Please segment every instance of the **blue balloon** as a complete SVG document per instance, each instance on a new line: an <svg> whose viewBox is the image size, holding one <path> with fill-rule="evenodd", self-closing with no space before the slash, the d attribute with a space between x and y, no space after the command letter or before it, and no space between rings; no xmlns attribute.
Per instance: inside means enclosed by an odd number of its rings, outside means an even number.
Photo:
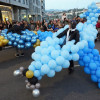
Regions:
<svg viewBox="0 0 100 100"><path fill-rule="evenodd" d="M89 68L87 66L86 68L85 66L84 71L86 74L90 74L91 73Z"/></svg>
<svg viewBox="0 0 100 100"><path fill-rule="evenodd" d="M62 66L64 68L69 68L70 64L68 60L65 60L65 61Z"/></svg>
<svg viewBox="0 0 100 100"><path fill-rule="evenodd" d="M43 57L42 55L41 61L43 64L47 64L48 63L50 59L49 56L45 55Z"/></svg>
<svg viewBox="0 0 100 100"><path fill-rule="evenodd" d="M77 54L72 54L72 58L74 61L78 61L79 59L79 55Z"/></svg>
<svg viewBox="0 0 100 100"><path fill-rule="evenodd" d="M57 64L56 64L55 60L50 60L48 64L48 66L51 68L49 69L53 69L56 68Z"/></svg>
<svg viewBox="0 0 100 100"><path fill-rule="evenodd" d="M84 55L83 60L85 63L89 63L91 59L89 58L91 57L85 56Z"/></svg>
<svg viewBox="0 0 100 100"><path fill-rule="evenodd" d="M55 50L54 49L51 53L51 57L54 59L55 59L60 55L59 51Z"/></svg>
<svg viewBox="0 0 100 100"><path fill-rule="evenodd" d="M35 70L34 73L35 78L36 77L40 77L40 71L39 70Z"/></svg>
<svg viewBox="0 0 100 100"><path fill-rule="evenodd" d="M62 69L62 67L61 66L57 66L55 69L56 72L60 72Z"/></svg>
<svg viewBox="0 0 100 100"><path fill-rule="evenodd" d="M91 70L96 70L97 69L97 65L95 63L91 63L90 62L89 67Z"/></svg>
<svg viewBox="0 0 100 100"><path fill-rule="evenodd" d="M99 55L99 51L97 49L93 49L92 53L93 53L94 56L98 56Z"/></svg>
<svg viewBox="0 0 100 100"><path fill-rule="evenodd" d="M100 70L97 70L96 73L96 75L99 79L100 77Z"/></svg>
<svg viewBox="0 0 100 100"><path fill-rule="evenodd" d="M15 43L14 41L13 46L17 46L18 45L16 41Z"/></svg>
<svg viewBox="0 0 100 100"><path fill-rule="evenodd" d="M30 70L34 72L35 71L35 67L32 65L31 65L27 68Z"/></svg>
<svg viewBox="0 0 100 100"><path fill-rule="evenodd" d="M40 61L36 61L35 64L35 68L38 70L40 70L42 65Z"/></svg>
<svg viewBox="0 0 100 100"><path fill-rule="evenodd" d="M54 70L50 70L48 74L46 75L49 77L54 77L55 75L55 71Z"/></svg>
<svg viewBox="0 0 100 100"><path fill-rule="evenodd" d="M41 67L41 72L44 74L48 74L50 71L50 67L49 69L48 64L47 66L46 64Z"/></svg>
<svg viewBox="0 0 100 100"><path fill-rule="evenodd" d="M11 47L12 43L11 40L10 42L9 40L8 45L10 45Z"/></svg>
<svg viewBox="0 0 100 100"><path fill-rule="evenodd" d="M32 39L31 42L33 44L35 44L37 40L36 39Z"/></svg>
<svg viewBox="0 0 100 100"><path fill-rule="evenodd" d="M62 56L58 56L56 59L57 64L59 65L63 65L64 61L65 61L63 57Z"/></svg>
<svg viewBox="0 0 100 100"><path fill-rule="evenodd" d="M29 37L26 37L26 41L29 42L31 42L31 37L27 36Z"/></svg>
<svg viewBox="0 0 100 100"><path fill-rule="evenodd" d="M26 42L25 45L26 48L30 48L32 46L31 42Z"/></svg>
<svg viewBox="0 0 100 100"><path fill-rule="evenodd" d="M97 79L96 75L91 75L91 80L94 82L98 82L98 77Z"/></svg>
<svg viewBox="0 0 100 100"><path fill-rule="evenodd" d="M24 44L24 41L23 40L19 40L19 44Z"/></svg>

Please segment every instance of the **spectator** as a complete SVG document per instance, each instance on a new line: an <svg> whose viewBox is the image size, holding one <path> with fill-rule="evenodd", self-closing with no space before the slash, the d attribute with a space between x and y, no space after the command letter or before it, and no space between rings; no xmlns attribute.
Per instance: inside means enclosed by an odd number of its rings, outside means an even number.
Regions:
<svg viewBox="0 0 100 100"><path fill-rule="evenodd" d="M98 19L98 21L96 25L97 31L98 29L97 40L96 38L95 43L100 37L100 19Z"/></svg>
<svg viewBox="0 0 100 100"><path fill-rule="evenodd" d="M30 27L31 31L34 31L36 27L36 22L35 24L33 20L31 20L30 23Z"/></svg>
<svg viewBox="0 0 100 100"><path fill-rule="evenodd" d="M6 28L9 29L12 27L11 23L8 21L6 21Z"/></svg>
<svg viewBox="0 0 100 100"><path fill-rule="evenodd" d="M3 25L4 24L0 23L0 31L3 30Z"/></svg>
<svg viewBox="0 0 100 100"><path fill-rule="evenodd" d="M44 25L46 21L44 20L46 19L43 19L42 23L42 27Z"/></svg>
<svg viewBox="0 0 100 100"><path fill-rule="evenodd" d="M65 17L67 19L66 13L63 13L62 17L62 21L64 21Z"/></svg>

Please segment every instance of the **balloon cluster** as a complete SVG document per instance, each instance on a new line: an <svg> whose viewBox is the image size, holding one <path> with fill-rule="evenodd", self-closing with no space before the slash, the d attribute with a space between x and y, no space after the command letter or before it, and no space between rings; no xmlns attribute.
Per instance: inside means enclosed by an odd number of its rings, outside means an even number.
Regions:
<svg viewBox="0 0 100 100"><path fill-rule="evenodd" d="M91 74L91 78L93 82L98 82L99 89L100 87L100 58L99 51L96 49L94 49L95 45L93 41L89 41L88 44L89 45L83 48L85 49L80 50L78 53L80 57L79 62L80 66L85 66L84 71L86 72L84 73Z"/></svg>
<svg viewBox="0 0 100 100"><path fill-rule="evenodd" d="M39 40L42 41L43 41L48 37L52 37L53 35L53 34L50 30L49 32L47 31L43 32L39 30L38 32L37 30L38 37L39 35Z"/></svg>
<svg viewBox="0 0 100 100"><path fill-rule="evenodd" d="M68 28L68 25L67 25L63 28L59 30L55 33L54 32L53 38L50 37L46 38L46 40L42 42L41 41L41 45L35 48L35 52L32 55L32 59L34 60L31 64L28 69L34 72L34 76L38 78L38 80L42 80L40 79L45 75L47 75L49 77L53 77L55 76L55 72L59 72L63 69L61 68L68 68L70 66L70 62L69 62L70 60L77 61L79 60L79 56L78 51L86 47L87 45L88 47L88 41L94 41L96 37L97 33L97 31L94 25L96 24L93 23L92 22L92 18L90 19L91 23L85 22L87 23L79 23L77 26L78 31L79 29L80 35L80 42L78 42L75 46L74 43L75 41L74 40L66 43L66 45L64 45L61 49L60 45L62 44L65 37L64 37L60 39L56 38L57 35L62 32L67 28ZM93 2L91 6L92 11L94 11L95 8L96 10L96 6ZM93 12L93 14L98 16L99 15L95 12ZM93 21L94 22L96 23L97 19L95 18L96 20ZM94 6L94 10L93 8Z"/></svg>
<svg viewBox="0 0 100 100"><path fill-rule="evenodd" d="M91 79L95 82L99 82L99 89L100 87L100 58L99 51L93 48L95 47L94 40L95 40L97 35L97 31L95 26L98 18L97 7L95 3L92 3L89 7L88 11L80 16L82 17L86 17L88 21L83 24L84 23L79 23L76 28L79 30L80 38L80 42L78 42L75 46L75 40L70 41L66 43L67 44L62 47L62 49L60 45L62 45L65 37L58 39L56 36L62 32L70 26L66 25L64 28L60 29L55 33L51 36L46 38L46 36L43 36L42 39L41 38L38 39L43 40L45 41L41 42L40 46L39 46L35 48L35 52L32 55L32 59L34 60L30 65L28 68L28 70L33 72L34 76L35 77L39 80L41 80L44 75L46 75L49 77L54 77L56 72L60 72L62 69L63 68L69 68L70 64L70 60L77 61L79 60L79 64L82 66L85 66L84 70L87 74L91 74ZM39 30L37 33L42 35L42 34ZM35 84L36 80L35 82L32 82Z"/></svg>
<svg viewBox="0 0 100 100"><path fill-rule="evenodd" d="M20 34L9 32L7 35L7 30L3 30L1 34L3 36L7 39L9 40L9 41L8 45L16 47L19 49L29 48L33 46L37 41L38 37L38 35L37 35L31 31L27 30L21 32L21 36Z"/></svg>
<svg viewBox="0 0 100 100"><path fill-rule="evenodd" d="M6 46L8 44L9 40L5 39L5 37L4 36L0 36L0 47Z"/></svg>

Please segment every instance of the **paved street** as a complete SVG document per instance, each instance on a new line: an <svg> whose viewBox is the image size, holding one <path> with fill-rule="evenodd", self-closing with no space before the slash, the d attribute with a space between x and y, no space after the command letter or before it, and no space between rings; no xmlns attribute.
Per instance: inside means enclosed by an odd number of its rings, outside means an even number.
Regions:
<svg viewBox="0 0 100 100"><path fill-rule="evenodd" d="M90 78L90 76L85 74L82 67L77 67L76 66L75 71L72 75L68 75L68 73L66 69L59 73L57 73L55 77L51 79L47 77L44 77L40 82L42 86L40 90L41 92L41 93L40 97L36 98L33 97L31 91L27 90L26 91L25 84L25 78L19 77L14 77L13 75L13 71L17 69L21 66L28 67L28 66L31 62L32 61L31 56L33 49L27 50L25 52L25 57L16 58L14 55L15 51L16 50L12 48L6 50L0 51L0 100L100 100L100 89L98 89L97 84L93 83ZM100 42L97 42L96 44L96 48L100 50Z"/></svg>

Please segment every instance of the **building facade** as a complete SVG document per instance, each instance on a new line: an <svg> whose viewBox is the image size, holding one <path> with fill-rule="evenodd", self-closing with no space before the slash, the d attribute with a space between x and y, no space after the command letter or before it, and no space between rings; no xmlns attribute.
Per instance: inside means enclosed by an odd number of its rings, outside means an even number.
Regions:
<svg viewBox="0 0 100 100"><path fill-rule="evenodd" d="M100 9L100 2L99 2L97 3L96 4Z"/></svg>
<svg viewBox="0 0 100 100"><path fill-rule="evenodd" d="M19 21L24 20L28 20L28 21L32 19L35 21L43 19L42 18L42 14L45 14L43 13L42 12L41 6L43 5L41 2L41 0L4 0L0 0L0 16L1 14L0 19L2 19L4 21L9 20L11 22L13 20L17 20ZM42 8L45 9L45 6ZM45 3L44 1L43 3ZM45 0L42 0L43 1Z"/></svg>

